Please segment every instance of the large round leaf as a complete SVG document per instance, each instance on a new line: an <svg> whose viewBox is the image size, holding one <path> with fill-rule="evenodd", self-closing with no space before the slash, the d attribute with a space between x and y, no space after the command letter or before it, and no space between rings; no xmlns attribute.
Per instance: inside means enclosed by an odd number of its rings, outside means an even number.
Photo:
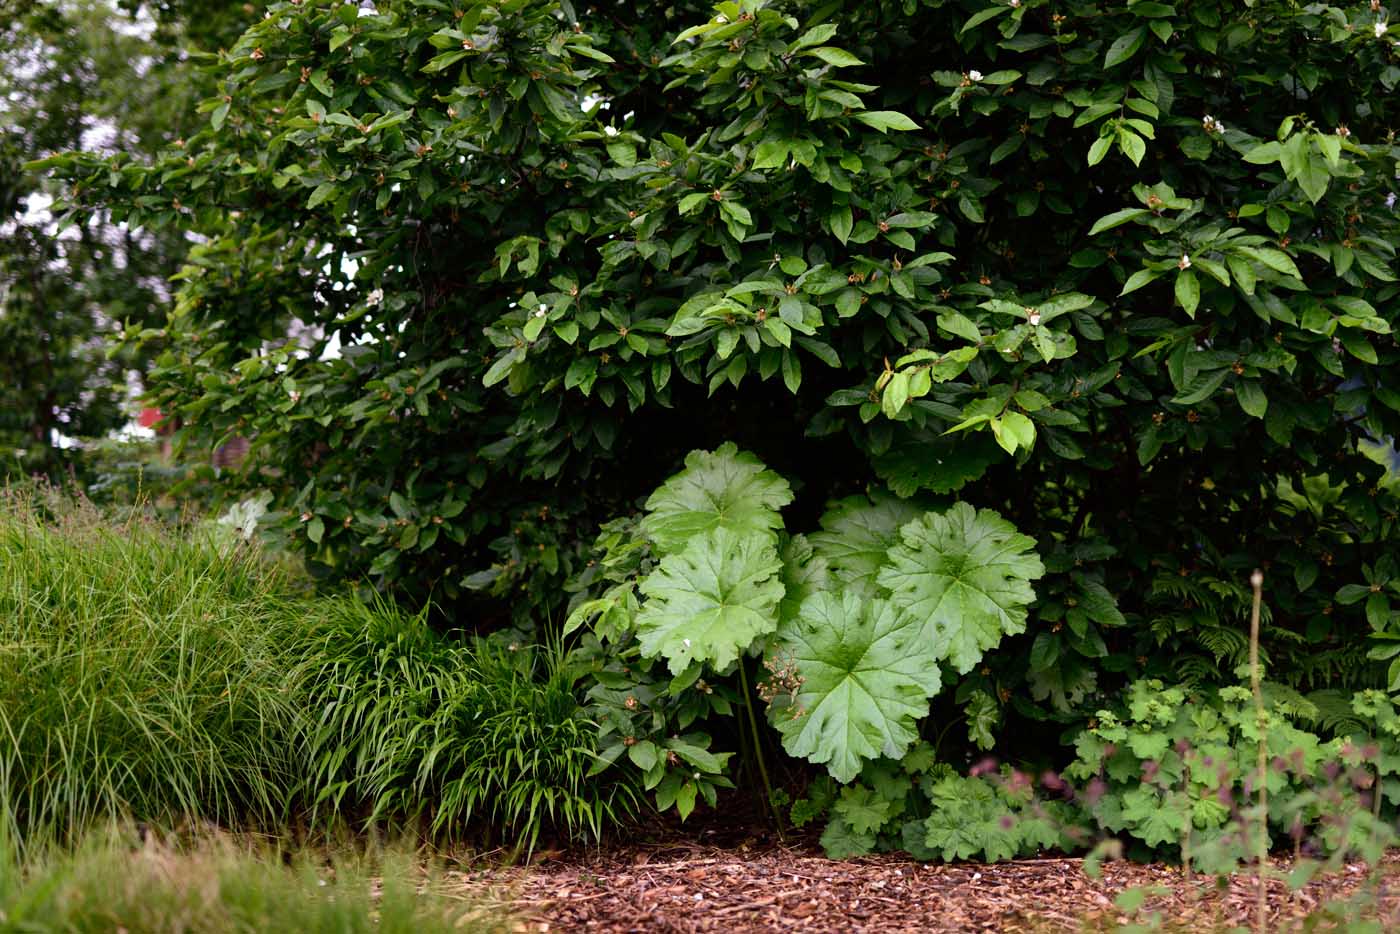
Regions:
<svg viewBox="0 0 1400 934"><path fill-rule="evenodd" d="M1025 630L1026 606L1036 598L1029 581L1043 576L1044 567L1034 552L1035 540L1021 534L999 514L960 502L943 513L931 513L900 528L900 543L890 549L886 566L879 573L877 582L891 592L891 602L920 625L925 641L940 658L946 658L963 674L979 662L984 652L996 646L1003 635L1021 633Z"/></svg>
<svg viewBox="0 0 1400 934"><path fill-rule="evenodd" d="M646 657L665 656L672 674L683 672L692 661L710 662L719 669L729 664L759 636L771 633L777 626L777 608L785 589L777 575L783 565L772 542L763 536L744 535L719 527L696 538L679 554L668 556L643 581L639 590L648 599L636 621L641 650Z"/></svg>
<svg viewBox="0 0 1400 934"><path fill-rule="evenodd" d="M781 552L783 566L781 577L785 590L779 609L779 624L796 616L806 598L815 593L826 590L829 584L829 570L825 560L815 552L811 544L805 536L799 534L791 537L784 545Z"/></svg>
<svg viewBox="0 0 1400 934"><path fill-rule="evenodd" d="M818 592L803 602L798 618L783 625L773 665L780 669L791 664L802 679L791 702L770 706L770 718L783 737L784 748L791 754L825 765L837 781L848 782L858 774L863 762L882 755L899 758L917 738L917 721L928 713L928 700L940 687L939 659L921 636L919 622L903 615L884 600L866 600L849 591L841 596Z"/></svg>
<svg viewBox="0 0 1400 934"><path fill-rule="evenodd" d="M685 469L673 476L650 496L646 504L649 513L642 521L642 529L655 543L659 553L667 555L679 552L696 536L717 528L772 538L783 523L777 511L792 501L792 493L786 480L769 470L752 453L739 451L733 443L726 443L713 452L693 451L687 456Z"/></svg>
<svg viewBox="0 0 1400 934"><path fill-rule="evenodd" d="M825 559L835 577L850 589L872 597L876 595L876 578L890 547L897 543L899 528L923 512L912 503L877 490L871 498L861 495L848 497L832 504L821 518L821 531L808 536L818 556Z"/></svg>
<svg viewBox="0 0 1400 934"><path fill-rule="evenodd" d="M988 466L1006 456L988 437L977 435L944 436L932 431L921 431L908 434L882 454L872 459L874 470L899 497L911 497L921 489L940 494L955 492L983 475Z"/></svg>

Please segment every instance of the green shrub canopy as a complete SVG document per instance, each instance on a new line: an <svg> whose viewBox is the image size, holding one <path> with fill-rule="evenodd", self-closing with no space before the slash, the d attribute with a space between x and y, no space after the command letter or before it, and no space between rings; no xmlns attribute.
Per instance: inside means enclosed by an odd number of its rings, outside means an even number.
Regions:
<svg viewBox="0 0 1400 934"><path fill-rule="evenodd" d="M625 511L679 467L685 452L734 439L790 481L796 496L788 527L813 527L827 500L885 485L901 497L956 497L1000 513L1037 543L1046 568L1028 630L964 677L957 696L1014 702L1034 716L1064 715L1111 674L1223 679L1242 661L1247 570L1268 569L1265 654L1276 676L1303 686L1378 680L1365 635L1393 638L1395 502L1367 445L1395 435L1400 418L1396 341L1394 105L1400 33L1365 4L870 1L573 5L549 0L382 0L372 5L281 1L211 66L220 91L202 104L210 123L149 165L89 156L58 157L81 219L90 200L113 204L130 223L184 225L197 233L155 375L161 407L181 415L188 444L255 435L252 484L274 485L308 553L324 566L450 603L466 588L489 589L523 615L556 608L599 520Z"/></svg>

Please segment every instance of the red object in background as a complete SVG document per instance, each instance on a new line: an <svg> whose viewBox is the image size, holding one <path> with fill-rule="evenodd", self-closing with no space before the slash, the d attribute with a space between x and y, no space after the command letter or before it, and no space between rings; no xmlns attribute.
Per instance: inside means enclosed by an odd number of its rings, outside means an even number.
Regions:
<svg viewBox="0 0 1400 934"><path fill-rule="evenodd" d="M167 434L175 427L172 421L166 419L166 415L156 408L143 408L138 417L138 422L142 427L154 429L159 434Z"/></svg>

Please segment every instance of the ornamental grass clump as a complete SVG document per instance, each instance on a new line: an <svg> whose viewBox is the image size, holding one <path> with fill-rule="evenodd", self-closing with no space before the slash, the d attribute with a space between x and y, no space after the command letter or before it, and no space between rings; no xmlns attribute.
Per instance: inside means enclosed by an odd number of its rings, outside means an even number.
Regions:
<svg viewBox="0 0 1400 934"><path fill-rule="evenodd" d="M470 829L531 852L543 834L554 833L565 839L597 839L608 826L635 809L635 793L625 779L590 777L596 756L597 728L584 714L576 689L577 676L560 650L444 636L430 628L423 615L403 614L387 605L343 601L325 605L301 674L307 686L307 708L319 718L308 735L306 796L321 819L353 814L368 824L416 824L432 836L458 836Z"/></svg>
<svg viewBox="0 0 1400 934"><path fill-rule="evenodd" d="M90 506L11 489L0 493L0 815L13 839L26 842L49 835L66 838L97 821L121 817L166 823L195 817L223 823L276 820L285 815L289 795L300 772L294 741L301 711L291 673L300 627L291 580L243 547L223 551L197 533L184 534L147 521L135 513L112 520Z"/></svg>

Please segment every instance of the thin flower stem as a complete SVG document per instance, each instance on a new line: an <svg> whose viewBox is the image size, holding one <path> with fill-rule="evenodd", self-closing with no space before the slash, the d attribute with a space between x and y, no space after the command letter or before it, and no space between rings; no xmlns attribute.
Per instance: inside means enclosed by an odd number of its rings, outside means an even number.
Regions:
<svg viewBox="0 0 1400 934"><path fill-rule="evenodd" d="M764 790L764 800L765 808L772 818L780 839L783 839L782 823L773 804L773 788L767 770L757 723L753 709L752 694L749 685L744 659L740 658L738 665L745 709L751 733L754 760L757 764Z"/></svg>
<svg viewBox="0 0 1400 934"><path fill-rule="evenodd" d="M1267 930L1267 890L1265 876L1268 855L1267 740L1266 714L1262 694L1259 660L1260 625L1263 573L1257 568L1249 578L1253 591L1250 637L1250 678L1259 732L1256 781L1258 790L1259 823L1257 842L1256 912L1255 929L1261 934Z"/></svg>

